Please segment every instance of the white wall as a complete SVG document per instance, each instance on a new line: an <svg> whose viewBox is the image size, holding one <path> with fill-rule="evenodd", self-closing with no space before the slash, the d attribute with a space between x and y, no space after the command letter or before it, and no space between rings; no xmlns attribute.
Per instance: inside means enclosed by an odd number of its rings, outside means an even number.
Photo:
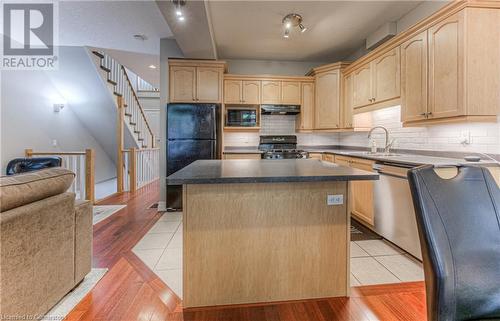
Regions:
<svg viewBox="0 0 500 321"><path fill-rule="evenodd" d="M500 154L500 115L497 123L464 123L433 125L426 127L409 127L403 128L400 119L400 106L397 106L366 113L371 117L373 126L382 125L389 129L391 138L395 138L394 148L420 150L467 152L478 152L496 154ZM366 131L365 132L340 133L340 145L367 147L370 146ZM378 129L374 136L378 147L384 147L384 132ZM460 143L465 139L469 140L468 144Z"/></svg>
<svg viewBox="0 0 500 321"><path fill-rule="evenodd" d="M228 64L228 72L232 74L256 75L263 74L278 75L301 76L305 75L312 68L328 63L326 62L307 62L285 61L254 60L230 60L226 60Z"/></svg>
<svg viewBox="0 0 500 321"><path fill-rule="evenodd" d="M87 148L95 149L96 156L96 183L115 177L115 165L100 145L83 125L72 110L72 106L68 104L60 113L53 113L53 104L64 100L52 82L47 72L41 71L1 71L1 163L2 173L5 173L5 168L9 160L24 156L24 149L31 148L35 151L81 151ZM58 147L52 147L53 139L57 140Z"/></svg>
<svg viewBox="0 0 500 321"><path fill-rule="evenodd" d="M166 131L166 109L165 107L168 102L169 92L169 87L168 58L183 57L183 55L175 40L166 38L160 40L160 120L160 131L161 133L159 145L160 149L160 177L159 181L160 187L160 196L158 210L166 210Z"/></svg>
<svg viewBox="0 0 500 321"><path fill-rule="evenodd" d="M424 1L417 6L406 14L396 21L397 29L398 34L408 29L418 22L427 17L431 15L438 10L450 2L450 1L436 1ZM369 52L366 48L364 43L363 46L355 50L343 60L349 61L353 61L363 56Z"/></svg>

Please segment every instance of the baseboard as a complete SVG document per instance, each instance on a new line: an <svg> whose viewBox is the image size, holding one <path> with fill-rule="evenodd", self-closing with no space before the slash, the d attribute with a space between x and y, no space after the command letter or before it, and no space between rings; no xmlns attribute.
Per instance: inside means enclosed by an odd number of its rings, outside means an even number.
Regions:
<svg viewBox="0 0 500 321"><path fill-rule="evenodd" d="M166 202L164 201L159 201L158 204L158 212L165 212L167 211Z"/></svg>

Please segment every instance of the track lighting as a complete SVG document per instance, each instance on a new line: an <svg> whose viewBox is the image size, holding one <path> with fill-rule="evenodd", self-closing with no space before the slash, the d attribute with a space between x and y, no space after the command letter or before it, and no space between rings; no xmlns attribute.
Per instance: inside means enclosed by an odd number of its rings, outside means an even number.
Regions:
<svg viewBox="0 0 500 321"><path fill-rule="evenodd" d="M184 13L182 9L185 5L186 4L186 0L172 0L172 1L175 6L175 14L177 17L178 21L184 21L185 19Z"/></svg>
<svg viewBox="0 0 500 321"><path fill-rule="evenodd" d="M290 31L291 31L293 27L299 27L301 33L305 32L307 29L302 23L303 19L301 15L295 13L291 13L287 15L282 19L282 23L284 28L284 35L283 33L284 38L289 38L290 36Z"/></svg>

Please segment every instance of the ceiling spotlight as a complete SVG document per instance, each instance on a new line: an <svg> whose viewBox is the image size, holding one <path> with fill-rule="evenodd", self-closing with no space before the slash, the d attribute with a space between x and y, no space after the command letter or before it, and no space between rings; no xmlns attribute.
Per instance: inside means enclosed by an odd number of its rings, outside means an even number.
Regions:
<svg viewBox="0 0 500 321"><path fill-rule="evenodd" d="M158 68L154 65L149 65L148 67L151 69L155 69Z"/></svg>
<svg viewBox="0 0 500 321"><path fill-rule="evenodd" d="M303 19L301 15L295 13L291 13L287 15L282 19L282 23L285 29L284 38L288 38L290 33L288 32L294 27L299 27L299 28L301 32L305 32L307 29L302 23Z"/></svg>
<svg viewBox="0 0 500 321"><path fill-rule="evenodd" d="M175 15L176 15L178 20L180 21L184 21L185 19L184 14L182 8L186 4L186 0L172 0L172 1L175 6Z"/></svg>
<svg viewBox="0 0 500 321"><path fill-rule="evenodd" d="M133 35L133 37L134 39L144 41L148 39L148 37L146 35L142 34L137 34Z"/></svg>

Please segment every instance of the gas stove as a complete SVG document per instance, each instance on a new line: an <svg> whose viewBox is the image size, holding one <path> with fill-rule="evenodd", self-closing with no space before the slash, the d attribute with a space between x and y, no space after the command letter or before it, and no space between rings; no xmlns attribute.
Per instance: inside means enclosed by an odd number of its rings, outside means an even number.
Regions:
<svg viewBox="0 0 500 321"><path fill-rule="evenodd" d="M293 135L280 135L274 136L260 136L260 140L259 149L263 151L262 155L262 159L294 159L307 158L309 154L305 151L296 149L297 143L297 137Z"/></svg>

